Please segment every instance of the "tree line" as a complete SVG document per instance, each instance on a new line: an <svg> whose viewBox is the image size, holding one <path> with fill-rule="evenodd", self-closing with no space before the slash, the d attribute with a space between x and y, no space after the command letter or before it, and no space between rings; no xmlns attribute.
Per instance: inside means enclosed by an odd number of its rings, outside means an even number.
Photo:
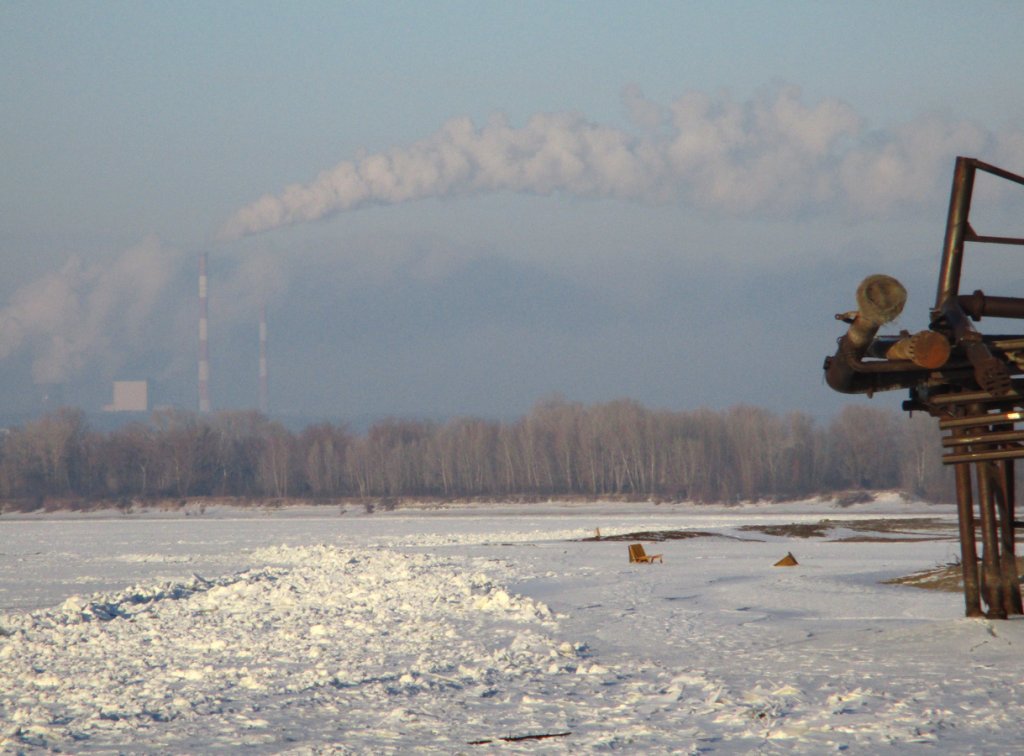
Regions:
<svg viewBox="0 0 1024 756"><path fill-rule="evenodd" d="M296 432L256 412L221 412L209 415L159 410L148 420L103 433L90 428L82 411L65 408L0 433L0 499L41 502L48 499L139 500L211 496L251 498L435 497L439 498L605 496L722 502L768 498L792 498L851 489L899 489L930 500L950 500L953 492L952 476L940 463L939 433L934 419L850 404L824 427L802 412L780 415L746 404L726 410L654 411L628 399L588 406L554 398L538 404L516 422L461 417L443 423L403 419L381 420L359 435L342 425L323 422Z"/></svg>

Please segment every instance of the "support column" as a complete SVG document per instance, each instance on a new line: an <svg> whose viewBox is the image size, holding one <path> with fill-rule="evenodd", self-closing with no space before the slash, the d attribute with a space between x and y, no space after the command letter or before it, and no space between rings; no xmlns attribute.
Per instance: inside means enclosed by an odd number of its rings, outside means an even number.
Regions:
<svg viewBox="0 0 1024 756"><path fill-rule="evenodd" d="M999 519L1000 551L1000 563L1003 582L1002 595L1004 608L1008 615L1023 614L1020 585L1016 564L1014 522L1015 498L1015 487L1014 460L1001 460L996 464L997 482L996 490Z"/></svg>
<svg viewBox="0 0 1024 756"><path fill-rule="evenodd" d="M966 617L983 617L980 600L978 562L975 534L971 480L970 463L958 463L955 468L959 530L961 549L961 561Z"/></svg>
<svg viewBox="0 0 1024 756"><path fill-rule="evenodd" d="M1004 607L1003 592L1003 581L999 549L999 536L997 526L992 476L995 467L992 462L983 461L976 463L978 471L978 495L983 546L982 563L982 590L987 607L986 616L992 619L1004 619L1008 616Z"/></svg>

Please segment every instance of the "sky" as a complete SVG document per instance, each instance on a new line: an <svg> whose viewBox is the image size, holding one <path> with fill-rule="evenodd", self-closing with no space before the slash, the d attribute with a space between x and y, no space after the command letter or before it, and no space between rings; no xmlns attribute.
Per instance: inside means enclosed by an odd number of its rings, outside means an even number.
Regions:
<svg viewBox="0 0 1024 756"><path fill-rule="evenodd" d="M899 392L871 399L835 395L823 384L821 366L843 330L833 315L853 308L856 285L869 273L894 274L911 294L897 328L924 329L934 296L954 159L965 154L1024 174L1024 4L1013 2L348 2L0 2L0 255L0 413L32 413L58 400L92 411L111 401L112 380L147 379L154 404L197 408L198 256L209 255L210 398L214 409L248 409L258 405L258 309L267 306L270 413L284 417L330 418L479 416L512 420L552 395L588 404L628 397L656 410L723 409L743 403L828 417L849 402L899 407ZM981 179L974 204L987 232L1024 234L1024 196ZM1001 256L970 256L962 287L1003 295L1022 294L1024 269Z"/></svg>

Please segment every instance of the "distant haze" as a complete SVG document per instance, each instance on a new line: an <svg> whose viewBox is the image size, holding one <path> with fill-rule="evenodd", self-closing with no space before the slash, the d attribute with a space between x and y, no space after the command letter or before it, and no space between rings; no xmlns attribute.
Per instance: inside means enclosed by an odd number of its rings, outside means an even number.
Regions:
<svg viewBox="0 0 1024 756"><path fill-rule="evenodd" d="M839 8L797 2L653 7L523 5L516 8L298 5L295 14L271 7L125 6L7 5L0 13L0 94L7 105L0 129L0 240L6 268L0 288L0 413L38 410L48 392L91 410L108 403L113 380L149 379L152 403L196 407L197 255L209 254L211 398L214 409L257 406L259 306L268 309L270 412L316 417L516 415L553 393L586 403L629 397L654 408L724 407L743 402L826 415L859 398L836 397L821 384L821 363L842 330L832 314L852 308L854 288L870 272L896 275L911 293L900 327L922 328L933 296L954 157L963 153L1024 173L1024 52L1016 39L1024 9L1008 4L915 3ZM1020 232L1024 198L985 181L978 186L977 212L996 232ZM969 269L963 285L1020 295L1024 268L996 258Z"/></svg>

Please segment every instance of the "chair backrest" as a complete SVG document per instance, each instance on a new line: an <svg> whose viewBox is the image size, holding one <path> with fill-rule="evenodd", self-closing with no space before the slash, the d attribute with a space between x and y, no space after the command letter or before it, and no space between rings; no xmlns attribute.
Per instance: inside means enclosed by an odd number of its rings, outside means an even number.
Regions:
<svg viewBox="0 0 1024 756"><path fill-rule="evenodd" d="M644 561L646 557L645 551L643 545L638 543L629 545L629 550L630 562Z"/></svg>

